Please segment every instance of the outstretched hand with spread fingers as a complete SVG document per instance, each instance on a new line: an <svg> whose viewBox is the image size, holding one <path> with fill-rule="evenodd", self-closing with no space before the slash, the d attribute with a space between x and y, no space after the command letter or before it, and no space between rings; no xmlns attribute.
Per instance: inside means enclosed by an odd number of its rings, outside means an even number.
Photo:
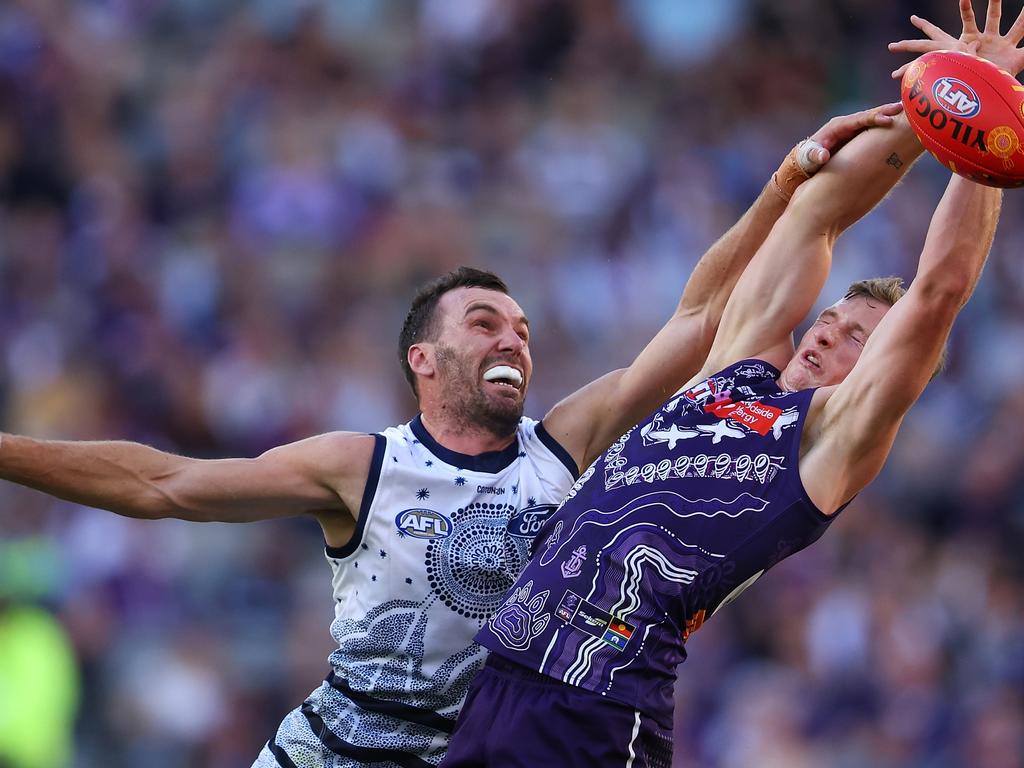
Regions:
<svg viewBox="0 0 1024 768"><path fill-rule="evenodd" d="M928 39L906 40L890 43L888 47L890 51L920 54L938 50L950 50L967 51L990 61L1015 76L1024 69L1024 49L1018 47L1024 38L1024 9L1019 15L1005 35L999 34L1003 0L989 0L985 22L984 31L978 29L971 0L958 0L962 25L960 38L955 38L934 24L916 15L911 17L911 23L926 35ZM894 79L902 78L911 61L891 73Z"/></svg>

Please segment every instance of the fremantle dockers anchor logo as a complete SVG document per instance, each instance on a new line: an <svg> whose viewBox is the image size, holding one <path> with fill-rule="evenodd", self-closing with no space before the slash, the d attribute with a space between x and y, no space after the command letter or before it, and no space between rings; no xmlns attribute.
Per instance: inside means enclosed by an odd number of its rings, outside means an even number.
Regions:
<svg viewBox="0 0 1024 768"><path fill-rule="evenodd" d="M579 576L581 572L581 567L587 556L587 549L585 545L581 545L574 550L569 558L560 565L560 569L563 577L567 579Z"/></svg>

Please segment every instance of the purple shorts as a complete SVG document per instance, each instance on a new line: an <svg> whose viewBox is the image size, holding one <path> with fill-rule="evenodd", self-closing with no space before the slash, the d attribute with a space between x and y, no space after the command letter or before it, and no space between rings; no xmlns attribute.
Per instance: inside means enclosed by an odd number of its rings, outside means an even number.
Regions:
<svg viewBox="0 0 1024 768"><path fill-rule="evenodd" d="M671 768L672 735L649 718L629 707L591 692L534 672L492 653L472 684L441 768L533 768L556 765L568 768Z"/></svg>

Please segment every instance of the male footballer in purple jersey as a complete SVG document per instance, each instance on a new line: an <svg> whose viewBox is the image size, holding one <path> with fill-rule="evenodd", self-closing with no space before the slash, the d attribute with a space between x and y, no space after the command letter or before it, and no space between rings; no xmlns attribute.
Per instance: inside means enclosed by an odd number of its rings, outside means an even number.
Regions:
<svg viewBox="0 0 1024 768"><path fill-rule="evenodd" d="M67 499L135 518L243 522L293 515L312 516L323 527L335 615L330 631L337 643L326 679L284 721L256 758L255 768L353 768L357 766L429 768L441 762L460 706L485 653L472 639L527 560L528 548L542 522L570 488L578 473L620 434L694 373L706 356L727 299L739 275L783 211L794 188L834 150L865 128L890 124L899 104L832 120L811 137L821 146L802 152L809 167L797 168L801 153L792 154L745 215L700 259L671 318L629 367L608 374L565 398L540 421L522 416L532 368L527 319L499 277L463 267L426 286L414 299L399 341L402 366L422 412L411 422L372 434L333 432L279 447L253 459L194 460L130 442L43 441L0 434L0 477Z"/></svg>
<svg viewBox="0 0 1024 768"><path fill-rule="evenodd" d="M954 175L935 211L912 285L904 292L895 278L856 282L842 299L822 312L794 350L791 333L813 304L829 272L832 246L841 230L871 209L923 149L902 117L894 128L861 134L799 191L736 286L703 371L649 417L626 433L585 472L536 539L534 557L477 638L491 654L471 689L450 744L444 768L544 766L670 766L674 684L687 636L778 561L816 541L843 507L880 472L902 420L936 370L954 318L973 291L991 245L1001 204L1001 192ZM1001 38L997 21L970 40L971 47L1014 74L1024 68L1024 53L1015 48L1024 35L1024 20Z"/></svg>

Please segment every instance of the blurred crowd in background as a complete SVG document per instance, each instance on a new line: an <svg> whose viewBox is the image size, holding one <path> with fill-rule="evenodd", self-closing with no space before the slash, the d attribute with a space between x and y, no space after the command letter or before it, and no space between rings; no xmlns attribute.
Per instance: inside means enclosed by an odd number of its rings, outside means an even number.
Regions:
<svg viewBox="0 0 1024 768"><path fill-rule="evenodd" d="M668 316L697 257L746 209L790 146L832 115L899 98L887 41L919 36L907 19L915 12L958 31L954 0L303 0L30 0L0 4L0 408L2 429L47 438L137 440L195 457L252 456L278 444L332 429L374 431L410 418L416 408L397 365L397 333L414 288L462 262L498 270L531 318L536 373L526 411L539 418L561 395L631 358ZM1024 192L1010 191L987 272L953 333L950 368L909 416L884 475L855 501L820 543L777 568L691 639L678 686L675 768L1024 767ZM240 526L131 521L4 484L0 486L0 767L225 768L248 766L280 721L326 674L332 590L318 525L303 519ZM928 220L949 174L926 156L887 201L841 240L827 294L834 299L853 278L891 274L912 278Z"/></svg>

